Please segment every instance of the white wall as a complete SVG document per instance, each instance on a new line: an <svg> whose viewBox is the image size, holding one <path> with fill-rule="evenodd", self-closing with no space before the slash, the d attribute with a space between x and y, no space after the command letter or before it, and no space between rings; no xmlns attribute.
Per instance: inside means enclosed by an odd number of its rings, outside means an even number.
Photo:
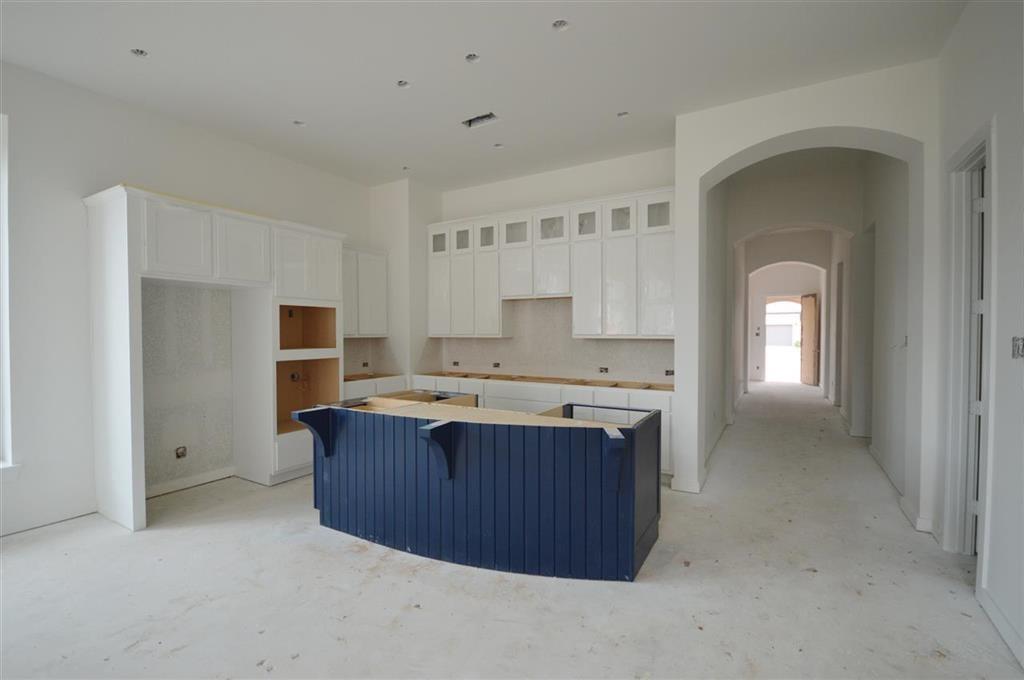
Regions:
<svg viewBox="0 0 1024 680"><path fill-rule="evenodd" d="M906 493L906 480L915 476L913 469L907 471L908 457L906 413L907 385L907 339L908 335L907 280L908 168L905 162L877 154L868 154L865 163L864 228L875 228L873 328L872 415L872 438L870 450L901 495Z"/></svg>
<svg viewBox="0 0 1024 680"><path fill-rule="evenodd" d="M790 225L831 225L851 232L860 228L862 204L862 150L826 147L809 149L774 156L743 169L729 177L728 215L730 240L735 243L760 231Z"/></svg>
<svg viewBox="0 0 1024 680"><path fill-rule="evenodd" d="M844 374L845 392L842 409L846 419L851 436L869 437L872 431L872 401L874 366L873 356L874 350L875 261L876 236L874 228L870 228L854 235L850 240L848 290L849 309L845 342L847 349L845 353Z"/></svg>
<svg viewBox="0 0 1024 680"><path fill-rule="evenodd" d="M82 198L119 182L128 182L168 193L265 215L361 235L368 227L368 192L364 187L347 180L123 104L9 64L2 64L3 112L9 115L12 405L12 453L19 468L4 471L1 533L9 533L96 510L92 447L90 315L87 223Z"/></svg>
<svg viewBox="0 0 1024 680"><path fill-rule="evenodd" d="M700 259L708 233L703 197L710 187L738 170L781 153L817 147L849 147L888 153L911 162L909 251L915 255L909 264L908 307L911 311L911 352L917 361L910 368L912 387L921 397L908 404L907 417L913 423L915 458L921 465L919 476L933 475L937 460L933 455L921 458L922 448L934 453L934 437L941 419L938 409L938 373L942 363L933 346L923 342L938 332L940 271L932 263L941 260L942 235L937 230L938 200L937 121L938 64L931 60L816 84L678 116L676 128L676 316L679 330L701 319L708 282L701 279ZM673 411L674 489L699 491L707 472L700 455L706 404L702 403L701 364L706 360L698 334L679 331L675 342L676 399L681 408ZM927 526L934 509L934 496L930 490L922 495L916 486L903 507L919 526Z"/></svg>
<svg viewBox="0 0 1024 680"><path fill-rule="evenodd" d="M976 589L979 599L1020 661L1024 662L1024 530L1024 452L1024 421L1021 417L1021 406L1024 402L1024 362L1010 357L1010 337L1024 334L1024 229L1022 225L1022 187L1024 183L1024 113L1022 109L1022 64L1024 60L1022 3L977 2L968 4L940 56L942 141L941 162L951 164L956 156L979 133L988 137L991 204L988 219L992 232L992 270L990 303L990 366L987 466L982 479L983 537ZM950 206L950 197L943 192L941 206ZM938 476L936 485L944 489L944 480ZM950 185L943 176L943 191Z"/></svg>
<svg viewBox="0 0 1024 680"><path fill-rule="evenodd" d="M595 162L488 184L444 192L442 196L442 220L448 220L592 198L601 196L669 186L673 184L674 170L674 148L662 149Z"/></svg>
<svg viewBox="0 0 1024 680"><path fill-rule="evenodd" d="M720 183L708 192L706 201L708 237L705 243L701 266L706 269L706 305L701 315L699 327L701 333L704 360L702 366L703 374L701 383L704 389L703 398L706 405L704 430L705 435L699 447L705 461L714 448L726 424L728 389L731 373L727 367L731 315L729 311L732 272L728 260L728 234L726 206L728 189L726 183Z"/></svg>
<svg viewBox="0 0 1024 680"><path fill-rule="evenodd" d="M755 271L749 275L749 294L748 343L749 349L747 373L750 381L763 381L765 374L765 352L766 330L764 326L765 318L765 307L768 296L797 296L805 294L817 294L820 301L824 293L822 282L824 270L808 264L783 262L766 266Z"/></svg>
<svg viewBox="0 0 1024 680"><path fill-rule="evenodd" d="M231 291L223 288L204 287L145 279L142 286L142 331L145 439L145 478L147 494L159 493L174 487L171 483L233 468L232 357ZM187 455L179 460L174 453L177 446L187 446Z"/></svg>

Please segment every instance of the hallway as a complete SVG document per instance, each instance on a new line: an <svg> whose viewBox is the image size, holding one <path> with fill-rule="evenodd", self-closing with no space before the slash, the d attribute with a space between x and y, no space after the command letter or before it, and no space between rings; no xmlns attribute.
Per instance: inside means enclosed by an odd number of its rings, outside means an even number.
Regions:
<svg viewBox="0 0 1024 680"><path fill-rule="evenodd" d="M897 507L895 493L862 441L845 436L838 416L813 387L759 383L742 401L736 425L727 429L712 458L705 490L700 496L664 491L661 536L636 583L585 582L496 573L437 562L394 551L319 527L311 506L309 477L268 489L233 478L151 500L152 527L133 535L94 514L2 539L4 676L214 677L439 676L663 677L668 676L786 677L1021 677L1021 670L973 597L973 560L942 552L930 536L913 531Z"/></svg>

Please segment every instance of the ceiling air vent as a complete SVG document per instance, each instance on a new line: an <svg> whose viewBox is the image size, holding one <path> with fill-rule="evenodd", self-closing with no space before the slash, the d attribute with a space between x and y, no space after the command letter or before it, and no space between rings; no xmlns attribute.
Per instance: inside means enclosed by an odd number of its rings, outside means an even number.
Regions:
<svg viewBox="0 0 1024 680"><path fill-rule="evenodd" d="M488 113L472 117L462 121L462 125L468 128L474 128L496 121L498 116L492 112L488 112Z"/></svg>

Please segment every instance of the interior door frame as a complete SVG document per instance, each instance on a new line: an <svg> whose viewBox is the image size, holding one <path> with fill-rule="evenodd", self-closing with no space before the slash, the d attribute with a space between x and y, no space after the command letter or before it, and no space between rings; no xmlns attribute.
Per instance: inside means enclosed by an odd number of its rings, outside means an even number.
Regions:
<svg viewBox="0 0 1024 680"><path fill-rule="evenodd" d="M985 518L989 416L988 409L991 371L990 348L992 342L991 323L984 320L985 336L979 346L980 357L971 353L972 261L972 222L974 214L970 191L973 171L990 161L990 128L986 126L972 137L949 162L949 220L951 251L950 343L947 450L946 495L941 542L944 549L963 554L974 554L976 544L979 562L976 573L981 576L986 534ZM978 480L977 519L976 533L968 530L968 523L974 519L968 485L972 476L968 440L971 431L968 393L972 361L979 361L982 367L981 424L982 430L977 466L973 476ZM985 243L984 290L991 290L991 237ZM990 234L993 228L990 212L986 211L986 228Z"/></svg>

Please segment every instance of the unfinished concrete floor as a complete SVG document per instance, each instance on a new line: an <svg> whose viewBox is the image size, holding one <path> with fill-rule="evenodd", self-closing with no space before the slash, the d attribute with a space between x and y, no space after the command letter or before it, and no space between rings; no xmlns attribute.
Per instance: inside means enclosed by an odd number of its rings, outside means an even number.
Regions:
<svg viewBox="0 0 1024 680"><path fill-rule="evenodd" d="M736 425L728 429L714 454L704 494L665 493L660 539L635 583L588 582L505 574L441 563L384 548L318 526L308 477L268 489L233 478L150 501L151 528L133 535L94 514L3 539L2 663L4 676L147 677L498 676L939 677L1020 677L1021 670L972 596L973 560L942 552L930 536L914 532L898 508L894 491L861 442L844 436L838 416L810 387L767 384L746 397Z"/></svg>

